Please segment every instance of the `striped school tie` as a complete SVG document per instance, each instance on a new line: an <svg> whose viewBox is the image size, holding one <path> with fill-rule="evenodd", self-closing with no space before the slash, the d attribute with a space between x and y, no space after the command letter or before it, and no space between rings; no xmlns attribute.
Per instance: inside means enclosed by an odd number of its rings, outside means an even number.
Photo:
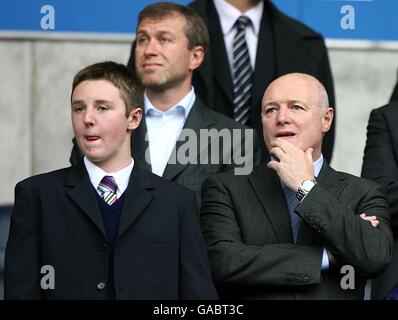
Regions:
<svg viewBox="0 0 398 320"><path fill-rule="evenodd" d="M233 85L234 101L233 99L234 107L234 119L244 125L250 118L250 110L252 94L251 91L253 83L253 71L251 65L248 47L247 45L245 36L246 32L246 28L250 23L250 19L245 16L240 16L235 24L237 29L233 42Z"/></svg>
<svg viewBox="0 0 398 320"><path fill-rule="evenodd" d="M98 189L103 200L109 205L111 205L115 203L117 199L116 195L117 185L113 176L104 176L100 183L98 187Z"/></svg>

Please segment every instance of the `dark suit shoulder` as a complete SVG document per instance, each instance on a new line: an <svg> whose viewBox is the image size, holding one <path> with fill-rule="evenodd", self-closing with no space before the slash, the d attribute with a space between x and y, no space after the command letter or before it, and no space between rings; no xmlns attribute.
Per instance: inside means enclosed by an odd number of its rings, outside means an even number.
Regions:
<svg viewBox="0 0 398 320"><path fill-rule="evenodd" d="M46 189L50 189L52 187L56 184L61 185L63 185L71 169L71 167L67 167L67 168L58 169L50 172L34 175L23 180L17 183L19 184L16 185L27 186L33 186L37 185L44 186L45 184Z"/></svg>
<svg viewBox="0 0 398 320"><path fill-rule="evenodd" d="M295 19L290 17L279 10L276 6L269 2L265 4L268 8L271 19L274 19L274 22L282 25L289 29L293 34L297 34L298 37L307 38L316 38L323 39L322 35L314 30L303 23Z"/></svg>
<svg viewBox="0 0 398 320"><path fill-rule="evenodd" d="M378 108L372 110L372 113L382 113L388 115L392 114L394 115L398 115L398 101L394 101Z"/></svg>
<svg viewBox="0 0 398 320"><path fill-rule="evenodd" d="M359 192L366 192L370 190L378 189L380 188L378 184L370 180L353 175L348 173L337 171L331 168L330 168L335 176L337 176L339 180L343 181L352 186Z"/></svg>

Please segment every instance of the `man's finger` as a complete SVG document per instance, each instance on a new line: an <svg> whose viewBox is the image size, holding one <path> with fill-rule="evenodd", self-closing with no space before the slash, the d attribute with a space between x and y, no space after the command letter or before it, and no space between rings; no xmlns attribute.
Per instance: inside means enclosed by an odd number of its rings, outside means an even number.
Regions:
<svg viewBox="0 0 398 320"><path fill-rule="evenodd" d="M270 154L275 158L279 160L282 160L285 155L285 154L281 148L277 147L270 149Z"/></svg>
<svg viewBox="0 0 398 320"><path fill-rule="evenodd" d="M281 138L278 138L272 142L271 145L275 147L279 147L282 151L286 153L293 148L298 148L291 143Z"/></svg>
<svg viewBox="0 0 398 320"><path fill-rule="evenodd" d="M305 152L307 158L312 164L313 162L313 158L312 154L314 150L314 148L308 148Z"/></svg>
<svg viewBox="0 0 398 320"><path fill-rule="evenodd" d="M379 221L371 221L373 227L377 227L379 225Z"/></svg>
<svg viewBox="0 0 398 320"><path fill-rule="evenodd" d="M278 161L272 160L267 163L267 167L274 170L275 171L277 171L279 163Z"/></svg>

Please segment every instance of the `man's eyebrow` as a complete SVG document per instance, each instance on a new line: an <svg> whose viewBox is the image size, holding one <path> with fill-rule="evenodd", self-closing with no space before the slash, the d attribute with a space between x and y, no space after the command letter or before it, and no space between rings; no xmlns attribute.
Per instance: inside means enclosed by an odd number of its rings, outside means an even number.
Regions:
<svg viewBox="0 0 398 320"><path fill-rule="evenodd" d="M306 103L302 101L293 99L287 99L283 100L271 100L265 103L263 106L266 106L275 104L286 103L290 105L293 104L301 104L305 105Z"/></svg>
<svg viewBox="0 0 398 320"><path fill-rule="evenodd" d="M269 101L262 106L265 107L271 105L277 104L277 102L273 100Z"/></svg>
<svg viewBox="0 0 398 320"><path fill-rule="evenodd" d="M302 101L298 100L289 100L288 103L292 104L296 104L296 103L300 104L304 104L305 106L306 103Z"/></svg>
<svg viewBox="0 0 398 320"><path fill-rule="evenodd" d="M171 30L157 30L155 33L155 35L159 36L160 35L168 34L169 35L173 35ZM145 30L138 30L137 32L137 36L142 35L148 35L148 32Z"/></svg>
<svg viewBox="0 0 398 320"><path fill-rule="evenodd" d="M97 104L105 103L106 104L110 104L114 103L110 100L100 99L93 101Z"/></svg>

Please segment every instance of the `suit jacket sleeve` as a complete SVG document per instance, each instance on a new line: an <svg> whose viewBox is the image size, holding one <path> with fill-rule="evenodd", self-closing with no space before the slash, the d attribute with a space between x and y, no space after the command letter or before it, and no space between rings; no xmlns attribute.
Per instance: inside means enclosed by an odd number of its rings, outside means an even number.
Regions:
<svg viewBox="0 0 398 320"><path fill-rule="evenodd" d="M32 191L26 183L21 182L16 185L15 192L15 202L11 218L10 232L6 248L5 259L5 285L4 287L5 299L41 299L40 278L40 248L39 205Z"/></svg>
<svg viewBox="0 0 398 320"><path fill-rule="evenodd" d="M198 210L194 193L189 192L191 196L187 199L186 206L182 214L180 224L180 298L183 299L217 299L218 297L213 283L209 264L205 246L199 224L198 215Z"/></svg>
<svg viewBox="0 0 398 320"><path fill-rule="evenodd" d="M356 178L352 178L337 197L319 183L310 192L296 209L295 212L309 225L317 232L326 248L330 251L340 264L353 266L356 272L368 278L376 277L386 268L391 258L393 240L390 225L390 217L387 200L384 195L376 184ZM377 228L373 227L370 222L359 217L360 213L365 213L369 216L376 216L380 223Z"/></svg>
<svg viewBox="0 0 398 320"><path fill-rule="evenodd" d="M215 280L220 285L248 285L297 286L321 283L321 268L322 246L311 246L288 243L272 243L264 245L257 245L247 244L242 240L240 225L234 210L234 197L221 177L217 176L206 179L203 185L202 192L201 226L208 249L209 258ZM292 279L300 278L304 281L297 282ZM247 199L249 211L251 200Z"/></svg>
<svg viewBox="0 0 398 320"><path fill-rule="evenodd" d="M391 214L392 225L396 228L398 227L398 164L394 147L394 143L392 135L392 129L389 125L385 113L378 109L371 111L369 120L366 145L364 155L361 177L369 179L378 183L382 186L383 190L387 195Z"/></svg>

